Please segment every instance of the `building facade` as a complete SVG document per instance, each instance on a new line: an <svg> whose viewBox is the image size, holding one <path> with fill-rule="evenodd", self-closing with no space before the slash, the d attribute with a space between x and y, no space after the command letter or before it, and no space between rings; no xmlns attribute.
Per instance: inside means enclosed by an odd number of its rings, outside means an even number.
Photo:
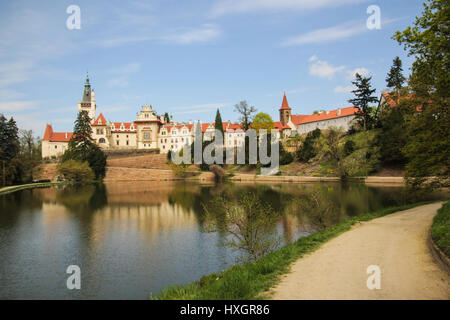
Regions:
<svg viewBox="0 0 450 320"><path fill-rule="evenodd" d="M92 89L87 76L84 86L82 99L78 103L78 111L87 111L91 119L92 139L102 149L109 150L158 149L160 153L166 153L172 150L180 150L184 145L192 143L198 126L200 126L203 135L203 139L208 141L213 139L215 130L215 123L177 123L166 117L158 115L150 105L144 105L133 122L114 122L107 120L102 113L96 116L96 108L95 93ZM317 128L323 130L332 127L340 127L347 131L354 121L357 108L351 107L328 111L310 115L293 115L285 94L279 112L280 121L274 122L274 126L278 133L278 137L283 139L298 134L305 134ZM42 142L42 158L59 157L67 150L72 133L68 132L54 132L51 125L47 124ZM224 147L229 148L242 147L245 143L245 133L240 124L234 124L229 121L223 123L224 139Z"/></svg>

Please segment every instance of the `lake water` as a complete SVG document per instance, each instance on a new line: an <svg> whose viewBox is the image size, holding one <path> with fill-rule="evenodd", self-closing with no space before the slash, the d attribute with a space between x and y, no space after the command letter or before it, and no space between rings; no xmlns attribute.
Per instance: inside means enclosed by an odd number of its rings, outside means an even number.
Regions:
<svg viewBox="0 0 450 320"><path fill-rule="evenodd" d="M92 185L81 188L66 187L25 190L0 196L0 299L147 299L169 285L190 283L207 274L220 271L231 266L242 252L234 251L224 245L226 238L223 234L203 232L205 209L213 198L223 195L232 200L247 192L253 193L279 214L278 222L275 227L283 243L288 243L338 222L345 218L395 205L403 204L405 200L401 187L370 187L363 184L320 183L312 184L238 184L202 185L193 183L153 182L135 182L101 185ZM68 265L78 265L81 270L81 290L67 290L66 281L69 276L66 272Z"/></svg>

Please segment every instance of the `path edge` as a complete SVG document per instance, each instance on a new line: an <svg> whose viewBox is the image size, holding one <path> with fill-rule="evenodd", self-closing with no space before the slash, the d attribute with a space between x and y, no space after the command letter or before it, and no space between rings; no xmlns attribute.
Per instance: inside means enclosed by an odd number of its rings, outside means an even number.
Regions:
<svg viewBox="0 0 450 320"><path fill-rule="evenodd" d="M439 267L449 275L450 275L450 260L441 249L439 249L433 240L431 234L431 228L428 233L427 240L427 245L430 251L433 258L433 259Z"/></svg>

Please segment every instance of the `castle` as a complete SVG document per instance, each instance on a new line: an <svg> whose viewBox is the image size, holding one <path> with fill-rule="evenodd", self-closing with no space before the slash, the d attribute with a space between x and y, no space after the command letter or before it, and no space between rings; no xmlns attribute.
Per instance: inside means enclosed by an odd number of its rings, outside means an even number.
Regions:
<svg viewBox="0 0 450 320"><path fill-rule="evenodd" d="M87 111L89 116L92 120L91 124L93 141L103 149L115 150L124 149L158 149L160 153L166 153L172 150L180 150L182 146L193 142L196 128L200 126L205 140L211 140L214 135L215 123L177 123L170 119L159 116L149 105L144 105L133 122L108 122L101 112L96 118L96 108L95 93L91 88L88 77L86 77L82 99L78 103L78 111ZM317 113L310 115L291 115L292 110L287 101L285 93L279 110L280 120L273 123L279 133L279 137L286 138L296 134L305 134L317 128L326 129L332 126L341 127L345 130L349 129L354 120L357 108L351 107ZM42 158L58 157L64 153L72 136L71 132L54 132L51 125L47 124L42 141ZM239 124L234 124L228 121L223 123L224 137L224 144L227 148L242 146L245 142L245 133Z"/></svg>

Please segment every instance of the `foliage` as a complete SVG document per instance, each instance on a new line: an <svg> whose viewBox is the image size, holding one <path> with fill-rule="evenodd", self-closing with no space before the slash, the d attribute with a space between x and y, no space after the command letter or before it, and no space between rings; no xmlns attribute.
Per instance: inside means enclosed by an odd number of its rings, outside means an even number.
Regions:
<svg viewBox="0 0 450 320"><path fill-rule="evenodd" d="M446 202L438 211L437 215L434 217L433 222L431 229L431 236L433 240L440 249L450 258L450 202Z"/></svg>
<svg viewBox="0 0 450 320"><path fill-rule="evenodd" d="M246 262L251 261L255 261L275 249L278 244L276 232L276 223L278 216L268 203L264 203L255 193L245 193L240 196L236 203L223 197L219 197L213 200L215 202L213 206L215 211L213 214L205 205L205 210L207 214L205 221L205 230L209 232L220 232L231 236L230 240L225 244L231 248L237 250L242 253L238 260ZM216 219L216 215L220 215L220 220Z"/></svg>
<svg viewBox="0 0 450 320"><path fill-rule="evenodd" d="M224 180L225 176L225 171L221 166L217 165L211 165L209 168L209 169L214 175L216 183L217 182L221 182Z"/></svg>
<svg viewBox="0 0 450 320"><path fill-rule="evenodd" d="M450 33L450 3L445 0L428 0L424 5L422 16L416 18L414 26L410 26L402 32L398 31L393 37L399 44L403 44L409 55L414 55L416 59L412 66L412 73L408 83L413 94L411 100L420 111L408 117L407 131L408 137L407 143L402 150L408 160L407 169L407 179L409 186L416 188L425 187L440 187L448 183L450 172L450 115L449 107L450 83L449 77L450 71L450 49L449 45Z"/></svg>
<svg viewBox="0 0 450 320"><path fill-rule="evenodd" d="M320 137L321 133L320 129L316 129L308 133L303 143L297 150L296 155L298 160L302 162L306 162L313 158L317 155L317 151L315 147L315 141Z"/></svg>
<svg viewBox="0 0 450 320"><path fill-rule="evenodd" d="M241 123L243 130L246 131L250 128L252 116L257 110L254 106L248 106L247 102L244 100L234 106L234 111L238 112L241 116L240 116L239 120Z"/></svg>
<svg viewBox="0 0 450 320"><path fill-rule="evenodd" d="M32 130L23 130L19 132L19 130L14 119L7 120L4 116L0 114L0 183L7 185L13 184L26 183L33 181L33 168L41 161L41 144L40 139L34 139Z"/></svg>
<svg viewBox="0 0 450 320"><path fill-rule="evenodd" d="M374 112L374 108L370 106L370 103L377 103L378 101L377 97L372 95L375 93L376 89L371 89L371 77L362 77L360 74L356 73L356 79L351 83L357 88L351 92L356 96L353 99L347 100L360 110L356 114L356 118L361 125L364 130L365 131L372 128L375 123Z"/></svg>
<svg viewBox="0 0 450 320"><path fill-rule="evenodd" d="M401 59L397 56L393 61L393 64L388 74L386 80L388 89L389 88L393 88L397 91L401 89L406 79L402 73L403 69L402 68L402 63Z"/></svg>
<svg viewBox="0 0 450 320"><path fill-rule="evenodd" d="M69 160L75 160L83 162L87 161L90 167L93 171L96 179L101 179L105 176L106 170L106 161L107 157L103 151L93 142L91 137L92 131L90 124L90 120L87 111L80 111L75 122L75 123L73 136L69 142L68 147L61 159L62 163Z"/></svg>
<svg viewBox="0 0 450 320"><path fill-rule="evenodd" d="M219 110L218 108L217 110L215 120L215 129L220 131L221 132L223 137L224 137L224 132L222 120Z"/></svg>
<svg viewBox="0 0 450 320"><path fill-rule="evenodd" d="M81 184L86 183L94 179L94 173L87 162L83 162L71 159L64 162L58 164L57 170L59 174L60 174L66 179L72 181L77 184Z"/></svg>
<svg viewBox="0 0 450 320"><path fill-rule="evenodd" d="M268 131L269 132L270 130L274 128L274 123L272 119L269 114L261 112L257 114L256 114L253 120L251 127L255 129L258 133L260 129L264 129Z"/></svg>
<svg viewBox="0 0 450 320"><path fill-rule="evenodd" d="M407 132L407 125L406 118L414 113L411 107L411 101L405 99L400 101L396 107L392 108L388 108L379 115L379 121L381 129L373 144L379 148L380 156L380 161L385 165L405 165L407 161L406 157L403 151L403 149L410 138Z"/></svg>
<svg viewBox="0 0 450 320"><path fill-rule="evenodd" d="M352 140L347 140L344 145L344 155L347 156L351 154L355 151L355 142Z"/></svg>

